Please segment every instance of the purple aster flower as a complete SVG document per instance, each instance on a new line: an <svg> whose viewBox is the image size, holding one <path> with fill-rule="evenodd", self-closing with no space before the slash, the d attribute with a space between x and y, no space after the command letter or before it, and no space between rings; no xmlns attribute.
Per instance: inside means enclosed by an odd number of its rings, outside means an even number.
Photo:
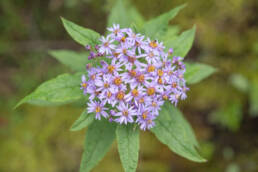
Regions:
<svg viewBox="0 0 258 172"><path fill-rule="evenodd" d="M102 43L99 49L99 53L106 54L111 54L113 49L115 49L115 45L111 43L114 42L114 39L110 39L110 36L107 36L106 39L103 35L100 39L100 40Z"/></svg>
<svg viewBox="0 0 258 172"><path fill-rule="evenodd" d="M109 59L100 62L101 66L94 67L87 65L88 81L84 75L82 77L81 88L85 94L89 94L88 112L96 112L96 118L101 120L101 116L107 118L110 122L114 121L121 124L133 123L134 122L138 124L142 130L150 129L155 125L154 120L159 114L159 110L166 100L169 100L172 104L177 105L179 99L185 99L187 90L186 83L184 78L185 66L182 61L184 59L180 57L175 57L171 60L169 56L173 53L173 49L169 49L168 52L164 52L165 47L162 42L148 38L146 40L143 35L134 33L133 29L127 28L122 28L118 25L114 25L107 29L111 32L106 37L102 36L100 39L101 43L95 46L96 52L91 51L89 59L101 56ZM86 50L93 49L87 45ZM106 112L106 109L110 111L109 116Z"/></svg>
<svg viewBox="0 0 258 172"><path fill-rule="evenodd" d="M81 88L79 89L82 89L84 94L86 94L87 93L88 83L86 80L86 79L85 75L82 75L81 79L82 83L81 84Z"/></svg>
<svg viewBox="0 0 258 172"><path fill-rule="evenodd" d="M144 130L152 128L155 124L153 120L155 119L155 117L151 112L149 109L149 107L145 106L140 106L138 110L138 113L136 122L140 125L140 129L146 131Z"/></svg>
<svg viewBox="0 0 258 172"><path fill-rule="evenodd" d="M115 121L121 124L133 123L134 122L133 117L137 115L137 113L135 109L132 108L134 107L129 107L129 105L124 103L125 102L122 102L117 106L118 112L113 115L119 117L115 119Z"/></svg>
<svg viewBox="0 0 258 172"><path fill-rule="evenodd" d="M111 37L115 39L115 38L123 36L122 30L120 28L119 24L113 24L113 27L107 28L108 31L112 32L110 35Z"/></svg>
<svg viewBox="0 0 258 172"><path fill-rule="evenodd" d="M108 116L108 113L104 111L108 109L104 107L104 104L96 101L90 101L88 104L88 109L87 107L88 113L96 113L96 114L95 118L99 120L101 119L101 115L102 116L105 118L109 117Z"/></svg>

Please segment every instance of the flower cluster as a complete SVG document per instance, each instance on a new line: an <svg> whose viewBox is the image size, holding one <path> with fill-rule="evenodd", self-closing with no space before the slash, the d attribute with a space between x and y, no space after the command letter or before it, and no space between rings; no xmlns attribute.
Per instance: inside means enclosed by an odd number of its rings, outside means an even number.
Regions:
<svg viewBox="0 0 258 172"><path fill-rule="evenodd" d="M88 77L82 76L81 88L85 94L89 94L88 113L94 113L99 121L103 117L115 122L122 124L133 123L137 123L140 127L140 129L144 130L152 128L155 124L154 120L159 115L159 111L166 100L176 105L180 99L185 99L187 89L183 75L186 70L181 57L171 57L174 49L170 49L166 53L163 43L149 38L145 38L143 35L134 33L132 29L128 28L121 28L118 24L108 29L109 33L106 37L103 36L99 39L101 43L93 48L88 45L85 48L90 51L89 60L100 57L105 57L106 61L101 61L101 66L93 67L87 66Z"/></svg>

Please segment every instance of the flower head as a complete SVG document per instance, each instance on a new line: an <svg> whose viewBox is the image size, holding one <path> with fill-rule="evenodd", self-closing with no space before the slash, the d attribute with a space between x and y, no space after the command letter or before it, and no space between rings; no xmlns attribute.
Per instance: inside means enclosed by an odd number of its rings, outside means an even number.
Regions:
<svg viewBox="0 0 258 172"><path fill-rule="evenodd" d="M109 32L107 36L101 36L99 45L95 45L95 49L89 46L85 48L91 51L89 60L100 56L107 59L100 62L100 66L94 67L87 67L88 77L82 76L81 88L84 94L89 94L88 112L95 114L96 119L100 120L102 116L111 122L115 122L121 124L134 123L138 124L140 129L147 130L155 126L155 120L158 115L161 108L165 101L169 101L176 106L178 101L186 98L186 91L188 91L184 78L185 66L182 61L184 59L180 57L171 57L173 50L171 47L166 53L164 44L157 40L153 40L138 33L133 32L131 28L122 28L118 25L114 24L112 27L108 28Z"/></svg>

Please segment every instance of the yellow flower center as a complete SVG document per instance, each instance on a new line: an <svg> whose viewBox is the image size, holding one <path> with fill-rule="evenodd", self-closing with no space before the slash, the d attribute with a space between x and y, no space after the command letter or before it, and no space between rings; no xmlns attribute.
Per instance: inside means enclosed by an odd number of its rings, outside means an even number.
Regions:
<svg viewBox="0 0 258 172"><path fill-rule="evenodd" d="M110 46L109 45L109 42L105 42L104 45L106 47Z"/></svg>
<svg viewBox="0 0 258 172"><path fill-rule="evenodd" d="M121 40L121 42L125 42L126 38L124 37L122 37Z"/></svg>
<svg viewBox="0 0 258 172"><path fill-rule="evenodd" d="M139 93L137 89L133 89L132 91L132 95L135 97L136 97L140 94Z"/></svg>
<svg viewBox="0 0 258 172"><path fill-rule="evenodd" d="M101 107L99 106L97 106L95 110L96 113L99 113L101 111Z"/></svg>
<svg viewBox="0 0 258 172"><path fill-rule="evenodd" d="M95 80L96 76L94 73L92 76L91 74L91 79L94 80Z"/></svg>
<svg viewBox="0 0 258 172"><path fill-rule="evenodd" d="M152 102L152 106L155 107L157 106L157 103L156 102Z"/></svg>
<svg viewBox="0 0 258 172"><path fill-rule="evenodd" d="M151 87L147 89L147 94L150 96L154 94L155 92L155 88Z"/></svg>
<svg viewBox="0 0 258 172"><path fill-rule="evenodd" d="M172 85L173 88L176 88L177 87L177 83L175 82L173 82Z"/></svg>
<svg viewBox="0 0 258 172"><path fill-rule="evenodd" d="M132 71L129 71L130 76L135 77L136 75L136 71L134 70L130 70Z"/></svg>
<svg viewBox="0 0 258 172"><path fill-rule="evenodd" d="M82 87L86 88L87 87L87 83L82 83Z"/></svg>
<svg viewBox="0 0 258 172"><path fill-rule="evenodd" d="M118 87L122 82L122 81L120 77L116 77L114 80L114 82Z"/></svg>
<svg viewBox="0 0 258 172"><path fill-rule="evenodd" d="M139 101L139 103L144 103L144 98L140 98Z"/></svg>
<svg viewBox="0 0 258 172"><path fill-rule="evenodd" d="M158 46L156 42L157 41L153 41L148 44L153 48L156 48Z"/></svg>
<svg viewBox="0 0 258 172"><path fill-rule="evenodd" d="M148 65L147 71L150 72L156 71L155 70L155 66L151 65L149 67Z"/></svg>
<svg viewBox="0 0 258 172"><path fill-rule="evenodd" d="M160 69L158 69L158 76L163 76L164 72Z"/></svg>
<svg viewBox="0 0 258 172"><path fill-rule="evenodd" d="M163 84L163 81L161 77L159 77L158 82L159 84Z"/></svg>
<svg viewBox="0 0 258 172"><path fill-rule="evenodd" d="M163 99L166 100L168 100L168 96L167 95L163 95Z"/></svg>
<svg viewBox="0 0 258 172"><path fill-rule="evenodd" d="M109 87L109 84L108 83L104 83L104 87L107 88Z"/></svg>
<svg viewBox="0 0 258 172"><path fill-rule="evenodd" d="M124 96L125 95L123 91L120 91L118 92L116 97L118 98L116 99L123 100Z"/></svg>
<svg viewBox="0 0 258 172"><path fill-rule="evenodd" d="M107 96L109 99L112 95L112 94L109 90L109 92L107 92Z"/></svg>
<svg viewBox="0 0 258 172"><path fill-rule="evenodd" d="M124 112L123 110L123 115L127 117L128 115L128 111L126 109Z"/></svg>
<svg viewBox="0 0 258 172"><path fill-rule="evenodd" d="M114 69L115 71L115 66L111 65L108 66L108 71L109 73L113 73Z"/></svg>
<svg viewBox="0 0 258 172"><path fill-rule="evenodd" d="M142 74L137 77L138 81L142 83L143 81L144 83L145 76Z"/></svg>
<svg viewBox="0 0 258 172"><path fill-rule="evenodd" d="M119 53L114 52L113 55L117 58L119 54Z"/></svg>
<svg viewBox="0 0 258 172"><path fill-rule="evenodd" d="M147 118L147 112L143 112L142 114L142 118L145 119Z"/></svg>

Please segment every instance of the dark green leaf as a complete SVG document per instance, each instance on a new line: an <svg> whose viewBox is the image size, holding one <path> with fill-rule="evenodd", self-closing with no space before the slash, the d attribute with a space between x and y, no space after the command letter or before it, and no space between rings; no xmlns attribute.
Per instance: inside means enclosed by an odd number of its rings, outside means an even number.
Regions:
<svg viewBox="0 0 258 172"><path fill-rule="evenodd" d="M74 75L67 74L63 74L42 84L33 92L21 100L16 106L17 107L22 104L27 103L39 105L59 105L68 103L73 102L82 98L83 97L83 93L80 89L81 77L82 73L78 73Z"/></svg>
<svg viewBox="0 0 258 172"><path fill-rule="evenodd" d="M77 131L82 129L86 127L92 123L94 119L94 115L90 114L87 113L87 110L84 110L80 116L74 123L70 129L70 131Z"/></svg>
<svg viewBox="0 0 258 172"><path fill-rule="evenodd" d="M115 131L116 127L115 125L110 123L106 120L100 120L102 121L95 120L89 127L86 133L85 143L84 148L84 152L82 158L80 169L80 172L88 172L94 168L98 163L105 155L111 146L115 138Z"/></svg>
<svg viewBox="0 0 258 172"><path fill-rule="evenodd" d="M63 64L68 66L75 71L85 71L85 67L87 63L89 63L88 57L88 53L84 52L81 53L68 50L53 50L49 51L49 54L55 58Z"/></svg>
<svg viewBox="0 0 258 172"><path fill-rule="evenodd" d="M117 129L116 130L116 135L118 147L118 149L121 161L124 168L125 172L133 172L136 170L138 162L139 142L139 128L134 128L134 125L130 124L126 125L118 125Z"/></svg>
<svg viewBox="0 0 258 172"><path fill-rule="evenodd" d="M168 48L173 48L174 52L173 51L173 56L176 56L185 57L187 53L188 53L192 46L194 40L195 34L195 29L196 31L195 25L193 28L186 31L182 33L178 36L173 38L174 39L167 39L164 43L164 44L168 50Z"/></svg>
<svg viewBox="0 0 258 172"><path fill-rule="evenodd" d="M75 41L84 46L90 44L90 45L94 45L98 43L100 41L98 40L100 36L99 33L96 32L90 29L85 28L78 25L74 23L63 18L61 18L63 23L66 30Z"/></svg>
<svg viewBox="0 0 258 172"><path fill-rule="evenodd" d="M184 76L186 80L187 84L193 84L197 83L206 78L215 72L217 70L213 67L205 64L197 63L186 63L186 71L184 75Z"/></svg>
<svg viewBox="0 0 258 172"><path fill-rule="evenodd" d="M159 140L170 148L175 153L195 162L205 162L205 159L200 156L195 147L199 146L198 145L193 132L190 126L179 111L172 105L168 103L165 103L165 105L163 105L162 109L159 115L155 121L156 125L156 126L151 129L151 130Z"/></svg>
<svg viewBox="0 0 258 172"><path fill-rule="evenodd" d="M175 8L173 9L168 12L161 15L148 21L144 26L143 28L143 32L148 36L155 39L159 37L163 34L164 34L166 29L167 29L169 21L175 17L180 10L186 6L187 5L182 5Z"/></svg>

